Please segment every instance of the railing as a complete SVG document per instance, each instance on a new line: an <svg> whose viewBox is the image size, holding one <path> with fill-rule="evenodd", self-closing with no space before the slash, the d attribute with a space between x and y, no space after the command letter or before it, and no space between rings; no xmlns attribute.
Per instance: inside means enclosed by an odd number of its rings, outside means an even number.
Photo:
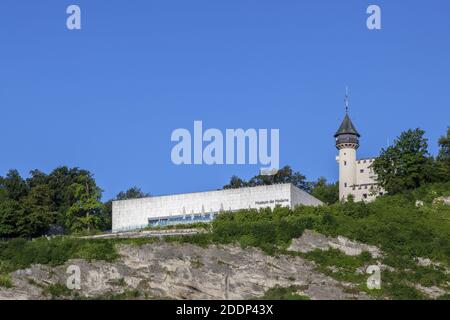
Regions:
<svg viewBox="0 0 450 320"><path fill-rule="evenodd" d="M359 140L357 136L356 135L342 134L344 135L339 135L336 139L336 145L348 143L355 144L359 145Z"/></svg>
<svg viewBox="0 0 450 320"><path fill-rule="evenodd" d="M150 230L142 230L123 232L118 232L107 234L80 237L78 238L85 239L99 239L120 238L136 238L159 237L171 236L184 235L192 235L200 233L206 231L202 229L197 229L172 229Z"/></svg>
<svg viewBox="0 0 450 320"><path fill-rule="evenodd" d="M112 233L125 232L136 231L144 229L148 227L148 224L143 224L145 225L138 225L126 227L115 229L112 230Z"/></svg>

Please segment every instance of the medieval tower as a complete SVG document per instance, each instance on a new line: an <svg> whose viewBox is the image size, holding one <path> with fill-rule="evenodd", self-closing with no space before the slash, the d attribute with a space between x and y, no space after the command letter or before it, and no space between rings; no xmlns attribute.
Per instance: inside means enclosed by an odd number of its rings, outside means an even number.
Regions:
<svg viewBox="0 0 450 320"><path fill-rule="evenodd" d="M345 100L345 105L346 113L343 121L334 136L337 150L338 149L340 154L336 157L339 167L339 199L345 201L349 195L353 196L355 201L371 201L377 196L385 193L377 184L375 175L371 167L375 158L357 159L356 152L359 147L359 141L360 135L351 120L348 114L348 96L346 93Z"/></svg>

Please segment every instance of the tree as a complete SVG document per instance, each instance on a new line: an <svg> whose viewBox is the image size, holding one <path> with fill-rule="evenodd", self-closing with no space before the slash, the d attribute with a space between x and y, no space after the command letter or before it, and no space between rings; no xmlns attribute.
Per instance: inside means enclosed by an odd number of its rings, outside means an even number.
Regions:
<svg viewBox="0 0 450 320"><path fill-rule="evenodd" d="M436 158L435 167L434 171L437 177L437 181L445 182L450 180L450 127L448 127L446 135L440 137L438 144L440 148L438 154Z"/></svg>
<svg viewBox="0 0 450 320"><path fill-rule="evenodd" d="M21 210L19 216L19 220L17 225L17 229L20 236L27 237L33 237L46 234L52 224L56 224L57 216L57 212L51 210L51 202L50 191L47 184L40 184L31 189L26 197L22 198L21 205Z"/></svg>
<svg viewBox="0 0 450 320"><path fill-rule="evenodd" d="M311 194L315 197L324 202L328 204L332 204L339 201L339 186L338 182L332 183L327 183L326 177L320 177L317 181L312 183L312 189Z"/></svg>
<svg viewBox="0 0 450 320"><path fill-rule="evenodd" d="M85 183L80 182L72 184L70 187L74 195L77 200L70 207L67 212L66 227L73 232L79 232L85 230L89 231L99 229L101 222L101 216L102 203L100 202L101 194L101 190L97 187L90 190L87 177Z"/></svg>
<svg viewBox="0 0 450 320"><path fill-rule="evenodd" d="M427 150L428 146L427 141L423 136L425 132L418 128L404 132L394 141L394 145L382 150L380 156L376 158L372 166L374 171L377 176L377 180L388 193L393 194L401 192L405 190L416 188L423 184L432 181L432 176L431 174L433 161Z"/></svg>
<svg viewBox="0 0 450 320"><path fill-rule="evenodd" d="M19 218L19 214L18 214L21 209L19 202L15 200L8 199L0 202L0 237L5 238L10 238L19 236L17 228Z"/></svg>
<svg viewBox="0 0 450 320"><path fill-rule="evenodd" d="M5 178L1 178L0 183L0 187L5 190L8 198L18 201L23 197L27 195L28 189L26 182L22 178L17 170L9 170Z"/></svg>
<svg viewBox="0 0 450 320"><path fill-rule="evenodd" d="M123 191L118 193L116 197L116 200L120 200L133 199L148 197L151 195L149 194L144 192L139 188L135 186L128 189L127 191L123 192Z"/></svg>
<svg viewBox="0 0 450 320"><path fill-rule="evenodd" d="M21 177L17 170L10 170L5 177L0 177L0 237L35 237L47 234L50 229L61 229L65 227L68 232L97 229L108 223L104 216L103 205L100 200L102 191L97 185L92 175L89 171L76 168L69 168L64 166L54 169L49 175L37 170L30 171L30 177L25 180ZM133 193L140 193L135 188L128 196Z"/></svg>
<svg viewBox="0 0 450 320"><path fill-rule="evenodd" d="M438 142L440 148L439 153L437 159L440 161L450 162L450 125L447 129L447 131L446 135L440 137L440 138Z"/></svg>
<svg viewBox="0 0 450 320"><path fill-rule="evenodd" d="M232 189L241 188L246 186L246 182L238 177L234 175L233 175L230 180L230 183L224 186L223 189Z"/></svg>
<svg viewBox="0 0 450 320"><path fill-rule="evenodd" d="M301 189L308 191L310 191L309 185L306 181L306 177L299 172L294 172L290 166L285 166L277 171L277 173L273 175L257 175L253 177L247 182L241 179L236 176L231 176L230 183L224 186L223 189L228 189L246 187L251 187L265 185L269 185L281 183L291 183Z"/></svg>

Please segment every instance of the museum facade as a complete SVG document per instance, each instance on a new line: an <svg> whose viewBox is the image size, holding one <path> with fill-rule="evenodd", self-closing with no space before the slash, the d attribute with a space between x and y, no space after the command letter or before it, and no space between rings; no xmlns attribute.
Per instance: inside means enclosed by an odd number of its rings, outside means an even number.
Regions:
<svg viewBox="0 0 450 320"><path fill-rule="evenodd" d="M153 226L161 226L175 224L185 224L197 222L208 222L212 220L221 212L231 212L243 209L273 208L278 205L293 208L298 205L309 205L314 206L322 204L322 202L306 192L289 183L279 184L202 192L149 197L136 199L113 201L112 209L112 231L116 232L140 229Z"/></svg>

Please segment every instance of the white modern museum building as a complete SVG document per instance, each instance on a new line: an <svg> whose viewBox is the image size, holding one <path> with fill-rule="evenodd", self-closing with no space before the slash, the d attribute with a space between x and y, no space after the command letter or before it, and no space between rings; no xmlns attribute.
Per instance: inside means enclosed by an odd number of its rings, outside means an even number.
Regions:
<svg viewBox="0 0 450 320"><path fill-rule="evenodd" d="M292 208L298 205L320 205L322 202L304 191L289 183L280 184L202 192L198 192L163 196L155 196L137 199L113 201L112 231L117 232L144 228L150 226L156 226L172 224L183 224L197 222L210 222L218 213L246 209L273 208L278 205Z"/></svg>

